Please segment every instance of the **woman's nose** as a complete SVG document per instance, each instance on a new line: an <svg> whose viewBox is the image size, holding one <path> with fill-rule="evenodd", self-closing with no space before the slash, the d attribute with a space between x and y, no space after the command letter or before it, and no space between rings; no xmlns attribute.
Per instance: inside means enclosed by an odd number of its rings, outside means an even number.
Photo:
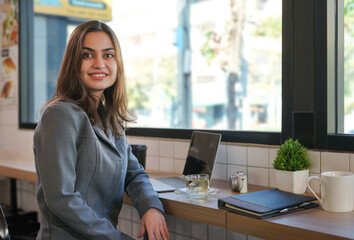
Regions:
<svg viewBox="0 0 354 240"><path fill-rule="evenodd" d="M101 56L97 56L94 60L94 67L97 68L103 68L105 66L104 61L104 60Z"/></svg>

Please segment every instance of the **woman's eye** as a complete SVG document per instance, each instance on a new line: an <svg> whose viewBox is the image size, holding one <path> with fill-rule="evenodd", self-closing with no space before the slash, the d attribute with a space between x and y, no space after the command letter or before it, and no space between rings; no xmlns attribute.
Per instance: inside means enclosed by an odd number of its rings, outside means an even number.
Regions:
<svg viewBox="0 0 354 240"><path fill-rule="evenodd" d="M114 54L109 53L104 56L107 58L113 58L114 56Z"/></svg>
<svg viewBox="0 0 354 240"><path fill-rule="evenodd" d="M92 57L92 54L90 53L83 53L83 58L86 59L84 58L88 58Z"/></svg>

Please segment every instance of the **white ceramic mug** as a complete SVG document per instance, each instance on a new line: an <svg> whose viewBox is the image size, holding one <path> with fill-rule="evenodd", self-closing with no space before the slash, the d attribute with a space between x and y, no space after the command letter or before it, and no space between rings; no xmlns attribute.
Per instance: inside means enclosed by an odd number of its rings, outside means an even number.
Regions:
<svg viewBox="0 0 354 240"><path fill-rule="evenodd" d="M307 185L309 189L315 196L319 200L321 205L324 210L334 212L348 212L354 210L354 174L349 172L343 171L330 171L321 173L321 179L317 176L312 176L308 178ZM309 184L312 179L317 179L321 186L321 198L319 198L315 192L311 188Z"/></svg>

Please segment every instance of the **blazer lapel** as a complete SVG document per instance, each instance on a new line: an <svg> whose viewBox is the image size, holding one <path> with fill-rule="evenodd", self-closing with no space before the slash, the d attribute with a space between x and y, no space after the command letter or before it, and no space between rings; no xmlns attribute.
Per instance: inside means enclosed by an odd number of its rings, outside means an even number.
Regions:
<svg viewBox="0 0 354 240"><path fill-rule="evenodd" d="M110 128L108 130L108 137L105 133L101 127L97 124L96 124L92 126L97 136L114 149L115 152L119 154L115 146L115 139L112 132Z"/></svg>

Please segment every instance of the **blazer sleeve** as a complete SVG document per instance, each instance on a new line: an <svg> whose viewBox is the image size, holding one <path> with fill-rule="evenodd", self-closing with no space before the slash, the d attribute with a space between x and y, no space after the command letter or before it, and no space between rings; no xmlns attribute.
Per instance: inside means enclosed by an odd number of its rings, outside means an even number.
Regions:
<svg viewBox="0 0 354 240"><path fill-rule="evenodd" d="M127 172L125 182L125 190L132 202L134 206L138 211L140 218L145 214L147 210L151 208L155 208L159 210L164 214L164 210L158 194L153 188L149 180L149 176L148 175L143 168L139 163L136 157L132 154L132 150L130 145L126 141L124 138L127 149L127 153L128 159Z"/></svg>
<svg viewBox="0 0 354 240"><path fill-rule="evenodd" d="M76 175L75 168L77 157L76 143L78 138L79 124L78 114L73 116L72 112L68 111L67 106L58 106L54 105L45 111L37 128L34 137L35 159L39 183L42 187L46 204L50 211L71 228L88 239L118 239L121 234L109 220L105 218L99 218L93 209L88 206L81 196L79 192L75 191L75 187Z"/></svg>

